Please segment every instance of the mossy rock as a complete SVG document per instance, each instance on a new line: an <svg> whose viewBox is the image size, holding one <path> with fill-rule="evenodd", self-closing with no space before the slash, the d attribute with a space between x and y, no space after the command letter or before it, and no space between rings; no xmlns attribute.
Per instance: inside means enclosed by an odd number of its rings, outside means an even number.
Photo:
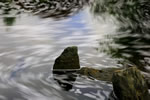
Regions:
<svg viewBox="0 0 150 100"><path fill-rule="evenodd" d="M114 91L115 94L119 100L150 100L148 92L148 88L144 79L142 75L139 70L135 67L130 67L132 68L128 68L123 70L116 71L113 75L112 79Z"/></svg>
<svg viewBox="0 0 150 100"><path fill-rule="evenodd" d="M121 69L122 68L109 68L103 69L101 70L87 67L85 67L81 68L78 72L79 74L94 78L98 80L111 82L112 76L114 72Z"/></svg>
<svg viewBox="0 0 150 100"><path fill-rule="evenodd" d="M78 48L75 46L71 46L73 47L68 47L65 49L64 50L61 55L57 58L56 58L53 68L54 70L59 69L79 69L80 67L79 59L78 52Z"/></svg>
<svg viewBox="0 0 150 100"><path fill-rule="evenodd" d="M85 67L81 68L78 72L80 74L88 76L95 78L101 77L100 76L100 74L101 70L94 69L92 68Z"/></svg>

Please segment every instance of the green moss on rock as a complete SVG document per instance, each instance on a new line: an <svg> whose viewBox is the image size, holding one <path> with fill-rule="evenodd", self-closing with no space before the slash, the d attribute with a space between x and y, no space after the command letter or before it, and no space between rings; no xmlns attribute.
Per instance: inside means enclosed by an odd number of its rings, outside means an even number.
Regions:
<svg viewBox="0 0 150 100"><path fill-rule="evenodd" d="M115 95L117 96L119 100L150 100L148 92L148 89L144 79L139 70L135 67L130 67L132 68L128 68L124 70L116 71L113 75L112 79L114 91Z"/></svg>
<svg viewBox="0 0 150 100"><path fill-rule="evenodd" d="M111 82L112 77L113 73L117 70L120 70L120 68L108 68L100 70L92 68L85 67L81 68L78 72L79 74L94 78L98 80Z"/></svg>
<svg viewBox="0 0 150 100"><path fill-rule="evenodd" d="M54 69L79 69L80 67L79 59L78 52L78 48L75 46L71 46L73 47L67 47L58 58L56 58L53 68Z"/></svg>

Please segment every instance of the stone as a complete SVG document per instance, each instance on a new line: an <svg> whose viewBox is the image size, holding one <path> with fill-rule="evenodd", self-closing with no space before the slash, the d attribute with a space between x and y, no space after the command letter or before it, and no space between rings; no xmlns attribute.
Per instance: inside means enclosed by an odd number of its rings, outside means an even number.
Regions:
<svg viewBox="0 0 150 100"><path fill-rule="evenodd" d="M142 76L143 75L148 87L150 90L150 73L142 72Z"/></svg>
<svg viewBox="0 0 150 100"><path fill-rule="evenodd" d="M85 67L81 68L78 72L79 74L94 78L95 79L103 81L111 82L112 77L113 73L117 70L120 70L122 68L110 68L100 69L102 70L87 67Z"/></svg>
<svg viewBox="0 0 150 100"><path fill-rule="evenodd" d="M114 73L112 79L113 86L114 92L118 99L121 100L150 100L149 94L148 92L148 88L142 74L140 72L136 67L131 67L123 70L119 70Z"/></svg>
<svg viewBox="0 0 150 100"><path fill-rule="evenodd" d="M101 76L100 75L101 70L91 68L85 67L81 68L78 72L80 74L85 75L89 77L97 78Z"/></svg>
<svg viewBox="0 0 150 100"><path fill-rule="evenodd" d="M65 49L64 50L61 55L57 58L56 58L53 68L54 70L59 69L57 70L66 69L79 69L80 67L79 59L78 52L78 48L75 46L71 46L73 47L68 47Z"/></svg>

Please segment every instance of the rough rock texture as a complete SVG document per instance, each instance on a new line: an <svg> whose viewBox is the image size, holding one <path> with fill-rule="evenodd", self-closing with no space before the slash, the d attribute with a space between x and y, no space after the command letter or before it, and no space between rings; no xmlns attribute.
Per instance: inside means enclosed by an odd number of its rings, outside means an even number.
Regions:
<svg viewBox="0 0 150 100"><path fill-rule="evenodd" d="M71 46L73 47L67 47L60 56L56 59L54 64L53 69L79 69L80 68L79 59L78 52L78 48L75 46Z"/></svg>
<svg viewBox="0 0 150 100"><path fill-rule="evenodd" d="M81 68L78 72L79 74L94 78L99 80L111 82L112 77L113 73L117 70L120 70L122 68L109 68L100 70L86 67Z"/></svg>
<svg viewBox="0 0 150 100"><path fill-rule="evenodd" d="M112 79L114 91L115 95L117 96L119 100L150 100L148 92L148 89L145 81L139 70L135 67L130 67L132 68L128 68L124 70L119 70L114 73Z"/></svg>
<svg viewBox="0 0 150 100"><path fill-rule="evenodd" d="M148 73L142 72L142 76L143 75L148 87L150 90L150 73Z"/></svg>

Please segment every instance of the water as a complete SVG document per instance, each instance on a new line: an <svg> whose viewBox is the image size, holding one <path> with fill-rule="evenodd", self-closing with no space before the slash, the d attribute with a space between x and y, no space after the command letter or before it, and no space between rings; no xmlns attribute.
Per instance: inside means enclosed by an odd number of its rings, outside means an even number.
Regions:
<svg viewBox="0 0 150 100"><path fill-rule="evenodd" d="M45 3L32 0L17 0L20 2L11 3L5 2L0 2L0 100L54 100L81 100L79 99L88 100L107 100L112 89L112 85L106 82L89 79L78 75L74 75L73 79L65 80L65 78L69 78L65 75L59 76L53 76L52 71L53 65L55 60L66 47L74 45L78 46L80 59L80 63L82 67L86 66L99 69L112 67L135 66L144 71L148 71L150 64L150 48L149 41L150 37L149 32L149 7L148 3L137 1L137 6L133 3L117 2L109 2L101 0L100 4L98 0L62 0L61 2L58 0L50 0L49 2ZM133 5L132 10L128 14L130 16L126 16L126 9L119 8L122 6ZM135 10L134 10L134 6L140 8ZM133 11L136 16L132 16ZM139 11L138 13L134 11Z"/></svg>

